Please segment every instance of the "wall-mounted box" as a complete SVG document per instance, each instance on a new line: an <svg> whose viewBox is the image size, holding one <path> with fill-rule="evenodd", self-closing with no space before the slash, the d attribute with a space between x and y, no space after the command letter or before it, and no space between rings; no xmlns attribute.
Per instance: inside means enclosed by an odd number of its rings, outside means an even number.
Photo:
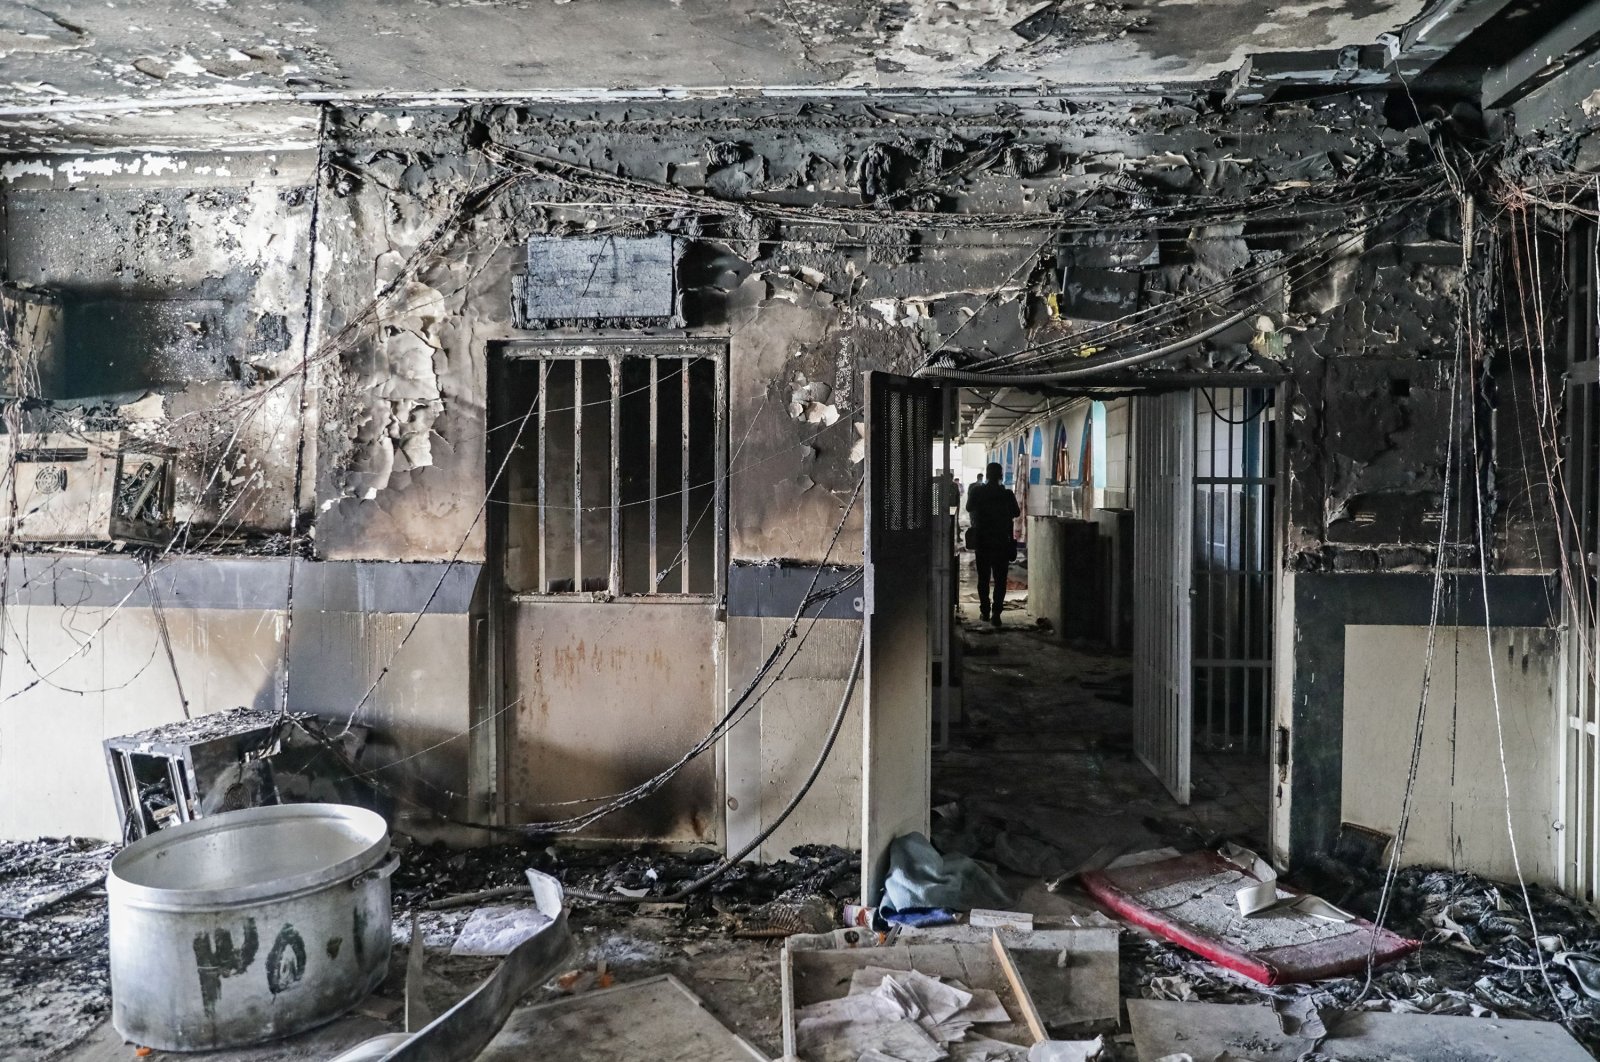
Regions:
<svg viewBox="0 0 1600 1062"><path fill-rule="evenodd" d="M171 531L174 451L128 438L122 431L70 433L28 433L0 436L0 462L11 471L10 482L0 489L0 533L11 542L64 542L97 543L119 541L165 543Z"/></svg>
<svg viewBox="0 0 1600 1062"><path fill-rule="evenodd" d="M540 235L527 239L525 271L513 284L514 318L520 328L538 328L554 323L580 323L600 321L667 323L678 319L678 267L683 245L669 234L643 237L598 236L565 237Z"/></svg>

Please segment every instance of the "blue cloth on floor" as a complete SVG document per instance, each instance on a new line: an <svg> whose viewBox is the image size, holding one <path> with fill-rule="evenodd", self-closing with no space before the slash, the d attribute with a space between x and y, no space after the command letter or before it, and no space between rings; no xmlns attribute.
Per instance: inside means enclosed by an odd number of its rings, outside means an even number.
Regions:
<svg viewBox="0 0 1600 1062"><path fill-rule="evenodd" d="M941 855L921 833L911 833L895 838L890 847L890 869L886 882L881 906L900 912L916 909L943 908L962 912L978 907L1006 906L1011 901L1002 885L986 870L970 857L956 853Z"/></svg>
<svg viewBox="0 0 1600 1062"><path fill-rule="evenodd" d="M947 909L939 908L896 910L881 908L879 912L886 922L899 925L918 927L947 925L956 923L958 919L955 913Z"/></svg>

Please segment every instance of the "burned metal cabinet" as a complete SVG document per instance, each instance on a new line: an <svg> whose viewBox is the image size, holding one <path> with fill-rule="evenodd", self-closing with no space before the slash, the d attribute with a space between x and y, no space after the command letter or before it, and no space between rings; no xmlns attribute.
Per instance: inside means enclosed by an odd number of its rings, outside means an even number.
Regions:
<svg viewBox="0 0 1600 1062"><path fill-rule="evenodd" d="M932 474L933 425L937 414L935 388L921 380L869 371L864 378L865 431L867 441L865 547L865 681L863 761L862 895L868 902L878 894L887 872L889 844L907 832L927 832L929 820L932 719L931 652L933 555L937 505L943 502Z"/></svg>
<svg viewBox="0 0 1600 1062"><path fill-rule="evenodd" d="M1137 756L1158 778L1180 804L1189 804L1190 792L1193 687L1191 665L1191 606L1193 550L1194 404L1187 391L1141 396L1135 400L1134 450L1135 510L1135 596L1133 695L1134 748Z"/></svg>
<svg viewBox="0 0 1600 1062"><path fill-rule="evenodd" d="M351 775L346 764L357 760L367 741L368 728L354 725L330 739L328 749L311 732L320 733L314 716L303 714L286 716L273 709L239 707L103 740L103 744L123 839L130 840L208 815L243 808L283 803L317 801L366 804L371 800L364 781Z"/></svg>
<svg viewBox="0 0 1600 1062"><path fill-rule="evenodd" d="M490 546L498 584L492 621L501 650L503 697L499 799L507 822L550 822L580 815L672 766L684 752L684 736L709 733L720 714L722 607L726 569L726 344L699 340L595 340L508 344L500 349L493 401L489 473L496 478ZM714 751L694 759L653 796L586 826L584 837L716 843L723 819Z"/></svg>

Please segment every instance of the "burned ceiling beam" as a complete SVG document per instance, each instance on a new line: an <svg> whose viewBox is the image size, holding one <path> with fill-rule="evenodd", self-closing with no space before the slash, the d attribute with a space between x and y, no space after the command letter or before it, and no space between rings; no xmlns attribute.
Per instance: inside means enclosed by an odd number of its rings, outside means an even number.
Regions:
<svg viewBox="0 0 1600 1062"><path fill-rule="evenodd" d="M1555 78L1564 71L1600 48L1600 2L1593 2L1568 15L1537 41L1502 65L1485 70L1482 83L1481 104L1484 109L1508 106Z"/></svg>
<svg viewBox="0 0 1600 1062"><path fill-rule="evenodd" d="M1512 0L1441 0L1400 31L1393 67L1406 82L1414 82L1435 68L1456 48L1512 5Z"/></svg>

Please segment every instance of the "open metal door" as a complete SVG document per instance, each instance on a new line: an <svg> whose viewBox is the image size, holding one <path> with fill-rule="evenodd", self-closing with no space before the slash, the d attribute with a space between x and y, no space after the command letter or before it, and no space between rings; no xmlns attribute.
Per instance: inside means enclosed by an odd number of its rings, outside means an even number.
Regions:
<svg viewBox="0 0 1600 1062"><path fill-rule="evenodd" d="M1189 392L1137 397L1135 404L1135 597L1133 670L1134 746L1136 754L1181 805L1190 803L1192 719L1192 651L1191 598L1194 543L1193 494L1194 447L1193 442L1194 405Z"/></svg>
<svg viewBox="0 0 1600 1062"><path fill-rule="evenodd" d="M932 445L936 392L929 383L902 376L868 371L864 381L866 442L864 555L865 563L865 671L862 798L862 902L874 902L887 874L889 843L906 832L928 832L930 807L931 710L931 590L935 500L932 467Z"/></svg>

